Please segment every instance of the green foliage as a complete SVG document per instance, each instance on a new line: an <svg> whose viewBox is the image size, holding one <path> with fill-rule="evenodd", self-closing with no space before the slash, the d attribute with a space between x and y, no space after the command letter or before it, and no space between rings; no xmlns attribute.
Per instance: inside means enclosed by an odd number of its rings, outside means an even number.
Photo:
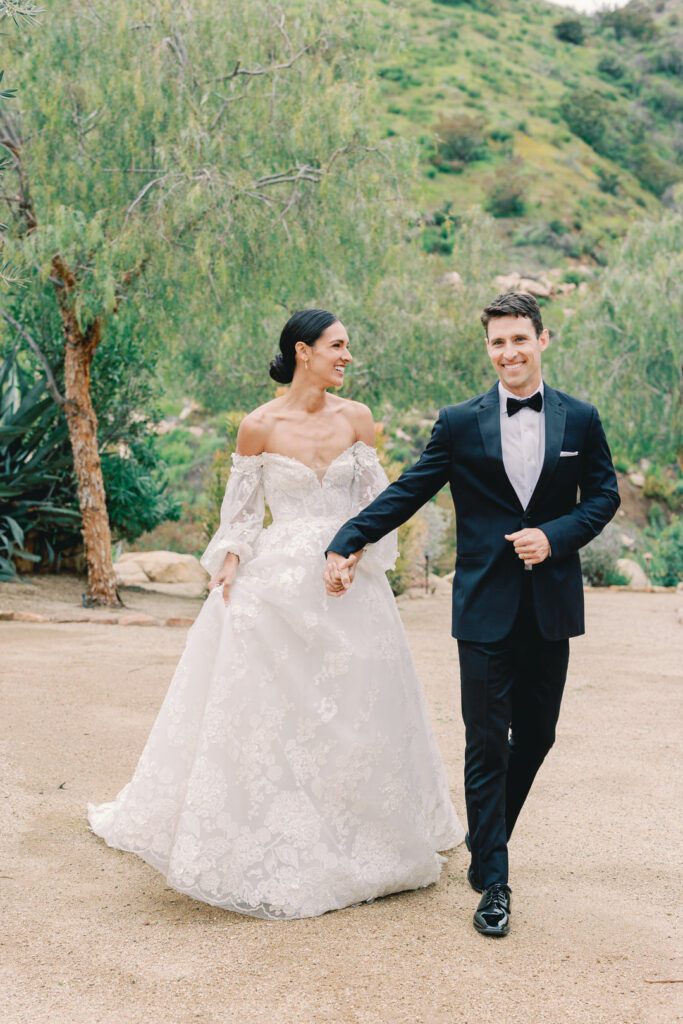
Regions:
<svg viewBox="0 0 683 1024"><path fill-rule="evenodd" d="M488 189L485 204L486 210L497 218L502 218L520 216L525 212L529 186L528 178L520 162L516 160L510 160L498 170Z"/></svg>
<svg viewBox="0 0 683 1024"><path fill-rule="evenodd" d="M592 586L598 587L625 584L629 581L617 571L617 561L620 557L622 548L618 528L613 524L609 524L593 541L581 549L580 553L582 573L585 580Z"/></svg>
<svg viewBox="0 0 683 1024"><path fill-rule="evenodd" d="M5 579L14 576L13 558L21 557L29 561L55 562L62 550L72 547L80 539L80 517L75 507L71 459L66 424L46 391L44 382L23 371L15 357L11 356L0 365L0 571Z"/></svg>
<svg viewBox="0 0 683 1024"><path fill-rule="evenodd" d="M439 169L456 162L460 170L465 163L486 159L488 153L486 135L486 127L481 118L477 118L462 112L446 117L442 117L436 125L437 147L434 163Z"/></svg>
<svg viewBox="0 0 683 1024"><path fill-rule="evenodd" d="M14 571L7 564L11 556L58 567L63 553L81 546L81 534L71 450L65 418L49 394L43 379L23 367L14 354L10 354L0 366L0 559L4 558L1 568L6 575ZM179 508L167 496L159 473L157 456L149 442L131 437L130 444L121 442L115 447L107 447L101 452L107 503L113 537L132 540L165 519L179 517Z"/></svg>
<svg viewBox="0 0 683 1024"><path fill-rule="evenodd" d="M612 195L616 195L619 190L619 175L598 165L595 169L599 182L600 191Z"/></svg>
<svg viewBox="0 0 683 1024"><path fill-rule="evenodd" d="M617 40L621 41L629 37L641 41L647 41L653 39L657 34L657 26L650 12L645 4L633 0L624 7L609 11L600 16L601 27L612 29Z"/></svg>
<svg viewBox="0 0 683 1024"><path fill-rule="evenodd" d="M620 57L613 53L607 51L599 60L597 66L599 72L606 77L614 81L619 81L629 74L629 68Z"/></svg>
<svg viewBox="0 0 683 1024"><path fill-rule="evenodd" d="M582 45L585 40L585 31L583 22L577 18L566 18L554 24L553 29L555 35L558 40L575 45Z"/></svg>
<svg viewBox="0 0 683 1024"><path fill-rule="evenodd" d="M598 405L609 440L616 453L634 463L645 457L667 464L675 463L681 444L680 368L683 355L683 340L679 326L683 320L683 214L670 213L657 220L647 220L634 225L625 241L614 247L608 267L562 329L559 340L548 351L548 360L563 388Z"/></svg>
<svg viewBox="0 0 683 1024"><path fill-rule="evenodd" d="M634 109L626 106L620 101L615 102L598 90L580 87L565 95L560 105L560 110L565 121L571 130L598 153L631 170L643 186L658 196L682 177L680 167L659 153L657 149L647 141L646 124Z"/></svg>
<svg viewBox="0 0 683 1024"><path fill-rule="evenodd" d="M649 542L649 549L652 555L649 565L649 574L652 583L665 586L677 586L683 579L683 520L680 516L676 516L671 523L660 531L656 532L649 530L645 532Z"/></svg>
<svg viewBox="0 0 683 1024"><path fill-rule="evenodd" d="M180 505L167 494L167 486L161 477L159 459L150 438L130 445L121 445L118 452L107 451L102 454L102 468L111 528L115 538L133 541L166 520L177 521L180 517Z"/></svg>

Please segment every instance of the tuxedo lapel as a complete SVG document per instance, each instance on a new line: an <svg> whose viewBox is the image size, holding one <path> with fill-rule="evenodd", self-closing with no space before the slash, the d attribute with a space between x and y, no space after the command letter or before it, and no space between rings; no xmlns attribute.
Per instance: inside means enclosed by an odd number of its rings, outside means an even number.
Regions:
<svg viewBox="0 0 683 1024"><path fill-rule="evenodd" d="M529 508L533 506L552 476L559 460L561 448L564 436L566 417L566 409L564 404L556 391L545 384L544 390L545 424L545 455L540 475L529 502Z"/></svg>
<svg viewBox="0 0 683 1024"><path fill-rule="evenodd" d="M497 382L482 398L477 410L478 421L483 444L486 454L491 461L497 482L501 491L501 496L510 500L517 508L521 509L521 504L506 472L503 461L500 422L500 407L498 387Z"/></svg>

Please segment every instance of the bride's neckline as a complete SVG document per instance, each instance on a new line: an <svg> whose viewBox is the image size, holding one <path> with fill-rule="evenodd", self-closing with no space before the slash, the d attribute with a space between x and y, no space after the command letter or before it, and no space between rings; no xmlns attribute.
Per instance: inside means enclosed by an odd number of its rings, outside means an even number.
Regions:
<svg viewBox="0 0 683 1024"><path fill-rule="evenodd" d="M320 472L298 458L275 452L263 451L262 456L267 456L271 458L281 459L286 461L303 467L314 475L318 481L322 484L330 469L345 455L353 451L360 446L370 448L365 442L358 440L343 450Z"/></svg>

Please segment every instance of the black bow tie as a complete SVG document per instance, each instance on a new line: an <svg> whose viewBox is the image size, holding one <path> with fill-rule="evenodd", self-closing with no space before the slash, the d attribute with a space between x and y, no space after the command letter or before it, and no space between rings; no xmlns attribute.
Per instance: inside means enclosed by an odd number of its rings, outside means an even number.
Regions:
<svg viewBox="0 0 683 1024"><path fill-rule="evenodd" d="M511 397L507 397L507 413L510 418L523 408L529 408L540 413L543 406L543 394L539 391L528 398L520 400Z"/></svg>

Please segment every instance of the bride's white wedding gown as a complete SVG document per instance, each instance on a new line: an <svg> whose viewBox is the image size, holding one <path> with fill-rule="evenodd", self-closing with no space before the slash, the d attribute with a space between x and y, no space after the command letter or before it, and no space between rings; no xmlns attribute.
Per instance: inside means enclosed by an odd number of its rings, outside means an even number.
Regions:
<svg viewBox="0 0 683 1024"><path fill-rule="evenodd" d="M445 774L386 573L397 556L395 534L368 548L347 595L328 599L323 586L324 550L339 526L378 494L388 484L374 449L359 441L334 460L322 478L300 461L270 452L251 457L235 455L221 514L221 525L201 560L208 572L216 572L229 550L239 554L240 565L227 608L219 588L211 591L196 620L133 777L113 802L87 806L91 828L111 846L137 854L165 876L171 887L212 905L263 918L304 918L437 881L444 858L436 852L459 844L465 835L451 803ZM273 524L263 529L264 501L272 512Z"/></svg>

